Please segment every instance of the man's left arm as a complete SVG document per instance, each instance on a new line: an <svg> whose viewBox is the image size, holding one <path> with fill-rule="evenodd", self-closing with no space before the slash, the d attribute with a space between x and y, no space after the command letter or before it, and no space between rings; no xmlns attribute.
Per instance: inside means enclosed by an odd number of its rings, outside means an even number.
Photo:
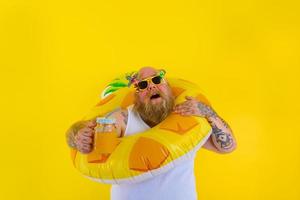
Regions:
<svg viewBox="0 0 300 200"><path fill-rule="evenodd" d="M205 148L212 151L219 153L228 153L233 151L236 147L236 141L231 129L227 123L213 110L213 108L203 103L192 97L186 97L187 101L181 104L177 105L174 110L176 113L187 116L192 115L196 116L205 117L210 124L212 128L212 133L210 137L207 141L203 146Z"/></svg>

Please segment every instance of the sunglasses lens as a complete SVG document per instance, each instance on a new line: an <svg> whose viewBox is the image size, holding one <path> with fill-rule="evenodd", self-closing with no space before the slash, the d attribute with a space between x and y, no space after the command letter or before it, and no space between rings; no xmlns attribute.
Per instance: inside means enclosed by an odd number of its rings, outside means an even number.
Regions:
<svg viewBox="0 0 300 200"><path fill-rule="evenodd" d="M143 89L147 88L148 84L148 82L146 81L140 81L138 84L139 89Z"/></svg>
<svg viewBox="0 0 300 200"><path fill-rule="evenodd" d="M152 82L155 84L160 84L161 82L161 77L159 76L154 77L152 78Z"/></svg>

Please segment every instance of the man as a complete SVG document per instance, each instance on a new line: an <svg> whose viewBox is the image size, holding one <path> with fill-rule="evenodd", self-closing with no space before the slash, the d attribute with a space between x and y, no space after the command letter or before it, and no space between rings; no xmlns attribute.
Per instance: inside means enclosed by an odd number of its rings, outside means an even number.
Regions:
<svg viewBox="0 0 300 200"><path fill-rule="evenodd" d="M174 105L174 97L170 88L166 80L158 75L159 71L151 67L144 67L139 70L136 85L135 101L134 105L130 106L125 110L116 110L107 115L107 117L115 118L117 122L116 124L119 136L122 137L144 131L160 123L172 112L186 116L192 115L206 118L212 127L212 134L203 146L206 149L219 153L228 153L233 151L236 147L236 141L229 126L211 107L206 105L192 97L186 97L186 101L178 105ZM196 153L194 151L192 159L172 169L165 173L148 180L139 183L131 184L113 185L111 189L111 200L193 200L197 199L195 184L194 169L194 160ZM79 122L73 125L67 135L69 146L76 148L83 153L88 153L92 151L94 128L96 125L95 120L84 122Z"/></svg>

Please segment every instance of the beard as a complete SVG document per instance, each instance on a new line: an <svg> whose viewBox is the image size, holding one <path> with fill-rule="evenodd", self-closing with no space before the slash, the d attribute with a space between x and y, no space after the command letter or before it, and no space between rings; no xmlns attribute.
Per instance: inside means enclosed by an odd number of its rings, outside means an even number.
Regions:
<svg viewBox="0 0 300 200"><path fill-rule="evenodd" d="M171 93L169 95L165 94L159 93L160 97L162 100L160 103L152 104L149 96L147 99L150 101L142 102L136 97L136 101L134 106L134 110L137 111L144 121L151 123L152 125L156 125L163 121L172 111L175 103L175 99Z"/></svg>

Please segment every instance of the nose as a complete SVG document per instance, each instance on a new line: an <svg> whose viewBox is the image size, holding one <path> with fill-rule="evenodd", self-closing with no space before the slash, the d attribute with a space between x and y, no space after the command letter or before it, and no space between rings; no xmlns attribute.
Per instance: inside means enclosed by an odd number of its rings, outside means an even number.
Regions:
<svg viewBox="0 0 300 200"><path fill-rule="evenodd" d="M147 89L150 91L154 89L156 89L156 85L149 81L149 83L148 81L149 85Z"/></svg>

